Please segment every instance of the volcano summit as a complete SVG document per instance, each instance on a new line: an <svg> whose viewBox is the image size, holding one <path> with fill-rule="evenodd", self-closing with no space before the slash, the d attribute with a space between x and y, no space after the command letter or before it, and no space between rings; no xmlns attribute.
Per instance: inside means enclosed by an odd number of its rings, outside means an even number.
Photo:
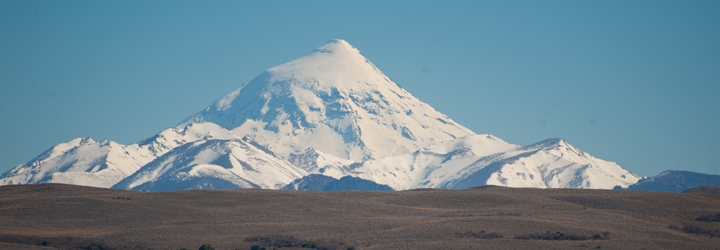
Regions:
<svg viewBox="0 0 720 250"><path fill-rule="evenodd" d="M397 189L426 188L461 188L488 184L517 187L560 188L595 188L610 189L616 186L627 187L641 179L614 163L597 159L575 148L561 139L551 139L527 146L511 144L491 135L477 135L417 98L391 80L355 48L345 41L334 39L303 57L267 70L257 77L176 126L137 144L123 145L108 141L96 142L89 138L79 138L67 143L59 144L26 164L17 166L0 177L0 184L61 183L151 191L212 188L264 188L277 189L302 186L319 186L301 182L329 181L317 175L340 179L346 176L357 177Z"/></svg>
<svg viewBox="0 0 720 250"><path fill-rule="evenodd" d="M393 82L355 48L343 40L334 39L303 57L270 69L235 91L218 100L212 105L179 125L184 126L190 123L212 122L239 135L248 135L271 150L280 154L299 153L310 147L335 156L356 161L361 161L408 153L437 142L441 142L472 134L470 130L455 123Z"/></svg>

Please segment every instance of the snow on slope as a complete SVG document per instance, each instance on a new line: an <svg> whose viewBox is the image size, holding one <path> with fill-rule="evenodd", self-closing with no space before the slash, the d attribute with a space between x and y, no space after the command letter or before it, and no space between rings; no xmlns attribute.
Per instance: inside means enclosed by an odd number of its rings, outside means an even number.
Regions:
<svg viewBox="0 0 720 250"><path fill-rule="evenodd" d="M229 131L213 123L199 123L195 124L190 124L181 127L169 128L150 138L138 143L141 147L145 147L157 157L177 147L187 143L205 139L237 139L242 138Z"/></svg>
<svg viewBox="0 0 720 250"><path fill-rule="evenodd" d="M58 144L43 154L24 165L19 165L0 177L0 184L62 183L100 187L109 187L131 174L155 157L145 149L134 144L126 146L110 141L96 142L90 138L77 138L67 143Z"/></svg>
<svg viewBox="0 0 720 250"><path fill-rule="evenodd" d="M338 179L344 177L345 175L343 170L348 168L346 167L356 163L353 161L344 159L318 151L312 148L308 148L306 151L300 154L290 154L286 159L297 166L302 168L310 174L321 174Z"/></svg>
<svg viewBox="0 0 720 250"><path fill-rule="evenodd" d="M617 185L625 187L637 182L640 178L614 163L597 159L577 149L560 139L551 139L525 147L505 142L491 135L472 135L433 145L413 153L364 162L346 170L344 174L355 176L389 186L396 190L403 190L415 188L464 188L482 185L495 185L513 187L559 188L579 188L610 189Z"/></svg>
<svg viewBox="0 0 720 250"><path fill-rule="evenodd" d="M167 153L145 166L134 174L117 184L112 188L152 191L163 191L189 189L261 188L280 189L294 180L307 175L305 171L290 163L246 137L241 139L216 140L201 140L183 145Z"/></svg>
<svg viewBox="0 0 720 250"><path fill-rule="evenodd" d="M69 142L56 145L38 157L23 165L19 165L0 176L0 185L17 184L56 183L63 183L108 188L130 175L152 160L176 147L192 141L207 138L238 138L234 134L212 123L191 124L182 128L170 128L138 144L123 145L107 140L96 142L90 138L77 138Z"/></svg>
<svg viewBox="0 0 720 250"><path fill-rule="evenodd" d="M355 48L343 40L333 40L303 57L270 69L235 91L218 100L210 106L179 125L201 122L213 122L241 136L248 135L261 144L282 155L301 154L309 148L344 159L360 161L408 153L432 144L472 134L470 130L454 122L394 83L369 61Z"/></svg>
<svg viewBox="0 0 720 250"><path fill-rule="evenodd" d="M284 187L280 190L307 190L322 191L329 183L339 180L337 179L320 174L310 174L295 180Z"/></svg>
<svg viewBox="0 0 720 250"><path fill-rule="evenodd" d="M523 153L511 159L506 160L501 168L490 176L486 184L517 187L566 188L611 189L615 186L627 187L639 181L641 177L634 175L614 162L610 162L595 158L588 154L579 150L560 138L547 140L521 148Z"/></svg>
<svg viewBox="0 0 720 250"><path fill-rule="evenodd" d="M638 177L614 163L594 158L559 139L552 139L528 146L510 144L490 135L477 135L435 110L394 83L353 47L343 40L333 40L303 57L267 70L235 91L217 100L210 106L181 123L137 144L123 145L108 141L96 142L89 138L81 138L57 145L27 164L20 165L0 176L0 185L54 182L152 191L183 189L252 187L277 189L310 174L320 174L337 179L350 175L390 186L397 190L426 187L439 188L461 188L489 184L517 187L560 188L601 188L626 187L638 181ZM306 184L317 178L312 177L305 180Z"/></svg>

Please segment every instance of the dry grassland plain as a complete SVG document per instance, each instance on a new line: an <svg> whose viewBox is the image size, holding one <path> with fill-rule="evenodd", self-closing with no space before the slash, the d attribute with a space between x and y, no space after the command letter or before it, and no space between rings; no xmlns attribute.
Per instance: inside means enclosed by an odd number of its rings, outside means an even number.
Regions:
<svg viewBox="0 0 720 250"><path fill-rule="evenodd" d="M210 244L217 249L249 249L254 245L315 243L319 249L616 249L720 249L720 238L711 235L720 231L720 221L697 221L720 213L720 195L716 186L694 193L671 193L632 191L504 188L489 187L463 190L429 189L380 192L354 191L288 191L247 189L225 190L194 190L151 193L56 184L0 186L0 249L76 249L80 247L106 249L197 249L203 244ZM687 225L702 228L701 232L688 230Z"/></svg>

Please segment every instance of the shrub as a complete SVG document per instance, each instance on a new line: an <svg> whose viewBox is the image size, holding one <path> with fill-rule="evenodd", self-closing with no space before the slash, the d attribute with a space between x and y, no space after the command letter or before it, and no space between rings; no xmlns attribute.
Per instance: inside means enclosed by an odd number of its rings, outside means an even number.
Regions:
<svg viewBox="0 0 720 250"><path fill-rule="evenodd" d="M272 236L257 236L246 238L245 242L256 244L257 248L253 248L252 250L266 249L260 247L275 248L309 248L321 250L337 250L354 249L354 246L348 246L345 242L341 241L326 239L320 239L313 241L308 241L295 238L293 236L283 235L276 235Z"/></svg>
<svg viewBox="0 0 720 250"><path fill-rule="evenodd" d="M499 212L498 215L501 216L522 216L522 214L520 213L509 213Z"/></svg>
<svg viewBox="0 0 720 250"><path fill-rule="evenodd" d="M266 250L266 247L258 245L256 245L250 248L252 249L249 250Z"/></svg>
<svg viewBox="0 0 720 250"><path fill-rule="evenodd" d="M531 233L531 234L515 236L514 239L520 239L543 240L571 240L576 241L592 239L593 240L604 240L608 238L611 233L607 231L597 234L593 234L590 236L580 235L572 233L563 233L559 232L551 233L549 230L545 233Z"/></svg>
<svg viewBox="0 0 720 250"><path fill-rule="evenodd" d="M216 250L209 244L204 244L198 249L201 250Z"/></svg>
<svg viewBox="0 0 720 250"><path fill-rule="evenodd" d="M100 250L111 249L108 245L104 244L98 244L92 243L94 244L91 244L86 247L84 247L84 249L91 250Z"/></svg>
<svg viewBox="0 0 720 250"><path fill-rule="evenodd" d="M0 242L4 242L11 243L29 245L39 245L61 249L82 249L105 250L109 250L122 249L122 247L114 246L104 243L97 242L89 239L66 237L46 237L24 236L4 234L0 236ZM130 249L145 250L149 248L139 245L127 245L123 248Z"/></svg>
<svg viewBox="0 0 720 250"><path fill-rule="evenodd" d="M505 237L501 234L493 232L489 233L488 233L483 230L481 231L476 233L469 231L464 234L457 233L462 238L469 238L486 239L503 238Z"/></svg>
<svg viewBox="0 0 720 250"><path fill-rule="evenodd" d="M591 237L592 240L604 240L608 238L609 238L610 233L609 231L605 231L599 234L593 234Z"/></svg>
<svg viewBox="0 0 720 250"><path fill-rule="evenodd" d="M702 215L697 218L696 217L696 221L702 221L711 222L720 221L720 213L713 215Z"/></svg>
<svg viewBox="0 0 720 250"><path fill-rule="evenodd" d="M711 237L720 237L720 233L711 230L695 225L694 225L689 224L684 226L681 230L685 232L690 233L701 235L707 235Z"/></svg>
<svg viewBox="0 0 720 250"><path fill-rule="evenodd" d="M312 242L307 242L303 243L301 247L304 248L316 248L318 247L316 243Z"/></svg>

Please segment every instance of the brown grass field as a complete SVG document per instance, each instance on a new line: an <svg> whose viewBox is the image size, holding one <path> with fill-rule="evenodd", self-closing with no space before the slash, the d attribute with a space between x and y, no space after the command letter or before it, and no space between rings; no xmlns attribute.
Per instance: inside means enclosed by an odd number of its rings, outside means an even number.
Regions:
<svg viewBox="0 0 720 250"><path fill-rule="evenodd" d="M671 193L632 191L557 189L486 188L459 190L429 189L389 192L344 191L334 192L261 190L255 189L220 190L197 190L150 193L55 184L0 186L0 249L77 249L81 247L96 249L197 249L206 242L218 249L249 249L254 245L280 243L297 247L302 243L313 242L322 249L720 249L720 231L720 221L696 221L701 216L710 216L720 213L719 187L710 187L695 193Z"/></svg>

